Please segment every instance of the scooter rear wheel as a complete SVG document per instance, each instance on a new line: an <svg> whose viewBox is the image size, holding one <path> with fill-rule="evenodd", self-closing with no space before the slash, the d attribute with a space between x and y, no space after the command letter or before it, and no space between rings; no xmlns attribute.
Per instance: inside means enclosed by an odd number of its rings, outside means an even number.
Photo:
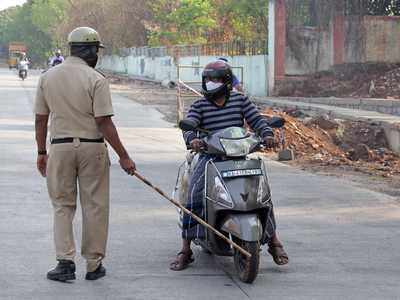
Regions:
<svg viewBox="0 0 400 300"><path fill-rule="evenodd" d="M260 257L260 246L259 242L248 242L240 240L236 242L251 254L251 258L249 258L237 250L234 250L234 261L235 267L238 273L240 280L246 283L252 283L256 278L258 274Z"/></svg>

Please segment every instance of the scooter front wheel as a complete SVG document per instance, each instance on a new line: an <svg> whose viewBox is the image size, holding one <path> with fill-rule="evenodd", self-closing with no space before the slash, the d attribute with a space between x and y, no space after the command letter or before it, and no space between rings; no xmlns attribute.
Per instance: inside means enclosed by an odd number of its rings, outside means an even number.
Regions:
<svg viewBox="0 0 400 300"><path fill-rule="evenodd" d="M246 283L252 283L256 278L258 274L259 269L260 253L260 246L259 242L250 242L239 240L238 239L237 243L251 254L251 258L249 258L237 250L234 250L234 261L235 267L238 273L240 280Z"/></svg>

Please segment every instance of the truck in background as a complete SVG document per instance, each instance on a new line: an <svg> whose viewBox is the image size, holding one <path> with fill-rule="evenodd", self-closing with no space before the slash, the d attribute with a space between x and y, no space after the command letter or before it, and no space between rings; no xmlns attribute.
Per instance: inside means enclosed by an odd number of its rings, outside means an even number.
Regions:
<svg viewBox="0 0 400 300"><path fill-rule="evenodd" d="M9 69L16 68L17 68L19 60L23 56L24 52L26 55L27 49L27 48L25 44L21 42L11 42L9 43L8 56L8 63Z"/></svg>

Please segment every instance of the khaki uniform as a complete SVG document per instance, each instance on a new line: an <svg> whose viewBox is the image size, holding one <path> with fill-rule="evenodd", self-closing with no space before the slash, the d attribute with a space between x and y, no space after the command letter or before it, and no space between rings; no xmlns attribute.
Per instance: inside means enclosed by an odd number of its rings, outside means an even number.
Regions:
<svg viewBox="0 0 400 300"><path fill-rule="evenodd" d="M105 255L108 231L109 207L109 169L110 163L107 148L104 142L88 142L80 139L96 140L103 137L96 125L95 117L108 116L113 115L109 85L105 77L90 67L82 59L75 57L68 57L64 63L49 70L40 78L35 103L35 114L50 114L50 137L53 142L61 138L73 138L73 142L51 144L47 168L47 184L49 193L54 209L54 236L57 259L63 259L74 260L75 248L72 223L76 209L76 201L78 189L82 210L82 244L81 253L87 261L87 272L95 270Z"/></svg>

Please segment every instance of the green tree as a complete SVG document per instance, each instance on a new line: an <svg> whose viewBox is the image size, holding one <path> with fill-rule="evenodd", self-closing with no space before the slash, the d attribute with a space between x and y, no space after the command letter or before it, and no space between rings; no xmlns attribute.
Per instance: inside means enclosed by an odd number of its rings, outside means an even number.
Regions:
<svg viewBox="0 0 400 300"><path fill-rule="evenodd" d="M36 27L32 20L32 1L28 1L22 6L3 11L0 17L0 42L4 45L8 45L9 42L16 41L24 42L28 48L28 54L36 64L42 62L46 59L46 52L51 48L52 40L50 36Z"/></svg>
<svg viewBox="0 0 400 300"><path fill-rule="evenodd" d="M265 40L267 36L267 32L268 0L177 0L173 1L169 0L155 0L150 8L153 14L150 30L150 41L151 45L163 45L205 43L210 43L237 40Z"/></svg>
<svg viewBox="0 0 400 300"><path fill-rule="evenodd" d="M68 0L35 0L32 4L31 11L32 9L32 22L38 29L52 38L52 42L55 47L61 47L65 42L65 37L60 34L59 25L66 21L68 9L69 9L71 4Z"/></svg>
<svg viewBox="0 0 400 300"><path fill-rule="evenodd" d="M214 9L211 0L183 0L179 1L163 0L156 0L150 5L153 13L153 21L150 28L151 30L149 41L150 45L171 45L189 43L202 43L206 42L206 33L217 26Z"/></svg>
<svg viewBox="0 0 400 300"><path fill-rule="evenodd" d="M218 8L218 13L219 27L225 34L225 39L232 40L238 39L243 40L253 40L260 39L265 40L267 36L268 16L268 0L254 0L250 1L246 0L214 0L213 6Z"/></svg>

